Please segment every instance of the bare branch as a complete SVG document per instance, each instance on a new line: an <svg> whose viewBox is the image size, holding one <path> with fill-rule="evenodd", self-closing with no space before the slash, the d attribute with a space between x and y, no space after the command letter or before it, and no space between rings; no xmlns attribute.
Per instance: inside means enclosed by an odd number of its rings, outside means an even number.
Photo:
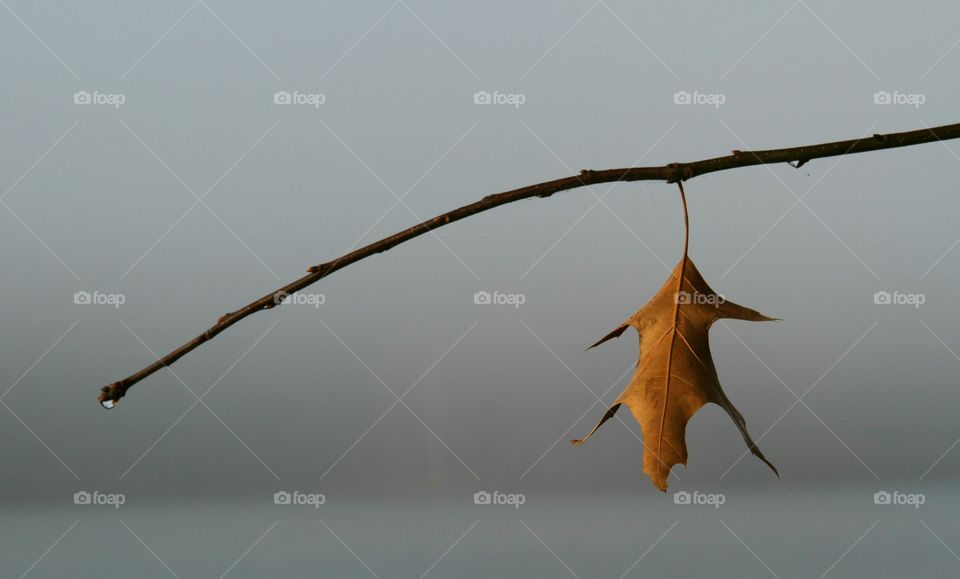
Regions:
<svg viewBox="0 0 960 579"><path fill-rule="evenodd" d="M478 201L443 214L353 251L334 260L310 267L306 275L222 317L212 326L198 336L134 374L102 388L98 398L103 407L112 408L130 387L163 368L170 365L241 320L257 312L270 309L280 304L285 297L311 285L339 270L368 257L388 250L402 243L445 225L512 202L535 197L545 198L559 192L608 182L651 180L672 183L714 172L762 164L788 163L797 168L814 159L901 147L960 138L960 123L906 132L875 135L865 138L789 148L752 151L734 150L731 155L687 163L673 163L663 166L581 171L579 175L562 178L488 196Z"/></svg>

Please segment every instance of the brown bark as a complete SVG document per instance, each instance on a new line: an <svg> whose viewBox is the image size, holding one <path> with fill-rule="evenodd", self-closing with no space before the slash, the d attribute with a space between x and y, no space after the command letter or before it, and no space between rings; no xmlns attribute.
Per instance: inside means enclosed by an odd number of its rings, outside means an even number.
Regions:
<svg viewBox="0 0 960 579"><path fill-rule="evenodd" d="M562 178L487 196L478 201L443 214L353 251L334 260L308 268L308 274L222 317L212 326L198 336L137 372L102 388L98 400L107 408L113 407L130 387L163 368L170 365L241 320L257 312L275 307L284 295L292 294L317 282L323 278L358 261L387 250L439 227L512 202L535 197L545 198L559 192L590 185L621 181L657 180L672 183L714 172L762 164L788 163L797 168L813 159L880 150L960 138L960 123L899 133L876 134L871 137L790 148L749 151L734 150L731 155L686 163L673 163L663 166L581 171L579 175Z"/></svg>

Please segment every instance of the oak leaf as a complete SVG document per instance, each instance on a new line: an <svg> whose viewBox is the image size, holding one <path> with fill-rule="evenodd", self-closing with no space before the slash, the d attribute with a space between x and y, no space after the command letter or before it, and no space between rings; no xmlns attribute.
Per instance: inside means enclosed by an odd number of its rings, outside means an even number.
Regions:
<svg viewBox="0 0 960 579"><path fill-rule="evenodd" d="M775 320L756 311L736 304L715 293L706 282L686 253L685 246L684 256L655 296L621 325L596 343L591 348L620 335L630 327L638 331L640 338L640 351L635 373L630 383L587 436L570 442L580 445L625 404L641 426L644 444L644 471L661 491L665 491L670 470L677 463L687 465L685 433L687 422L704 405L711 402L721 406L734 421L749 449L779 476L776 468L761 452L747 431L744 418L729 400L721 387L709 348L708 333L711 326L718 319L729 318L753 321L771 321Z"/></svg>

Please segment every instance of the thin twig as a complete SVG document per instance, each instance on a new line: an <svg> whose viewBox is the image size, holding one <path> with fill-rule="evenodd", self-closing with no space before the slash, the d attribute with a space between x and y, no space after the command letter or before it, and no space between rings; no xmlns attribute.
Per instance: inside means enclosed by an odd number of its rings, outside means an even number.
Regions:
<svg viewBox="0 0 960 579"><path fill-rule="evenodd" d="M281 303L287 296L307 287L340 269L445 225L512 202L535 197L545 198L562 191L609 182L651 180L673 183L714 172L762 164L788 163L797 168L814 159L866 152L960 138L960 123L900 133L878 134L864 138L791 148L750 151L733 150L731 155L687 163L673 163L663 166L600 170L584 170L576 175L487 196L478 201L443 214L353 251L334 260L308 268L308 274L266 295L237 310L224 315L212 326L201 334L138 372L102 388L98 400L107 408L113 407L130 387L163 368L170 365L241 320L257 312L270 309Z"/></svg>

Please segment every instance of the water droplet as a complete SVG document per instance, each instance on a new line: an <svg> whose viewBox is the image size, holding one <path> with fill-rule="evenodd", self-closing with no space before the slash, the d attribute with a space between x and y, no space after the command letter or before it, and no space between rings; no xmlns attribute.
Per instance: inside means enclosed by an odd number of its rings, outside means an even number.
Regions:
<svg viewBox="0 0 960 579"><path fill-rule="evenodd" d="M100 402L103 407L107 409L111 409L115 407L117 403L116 402L115 400L111 399L107 399Z"/></svg>

